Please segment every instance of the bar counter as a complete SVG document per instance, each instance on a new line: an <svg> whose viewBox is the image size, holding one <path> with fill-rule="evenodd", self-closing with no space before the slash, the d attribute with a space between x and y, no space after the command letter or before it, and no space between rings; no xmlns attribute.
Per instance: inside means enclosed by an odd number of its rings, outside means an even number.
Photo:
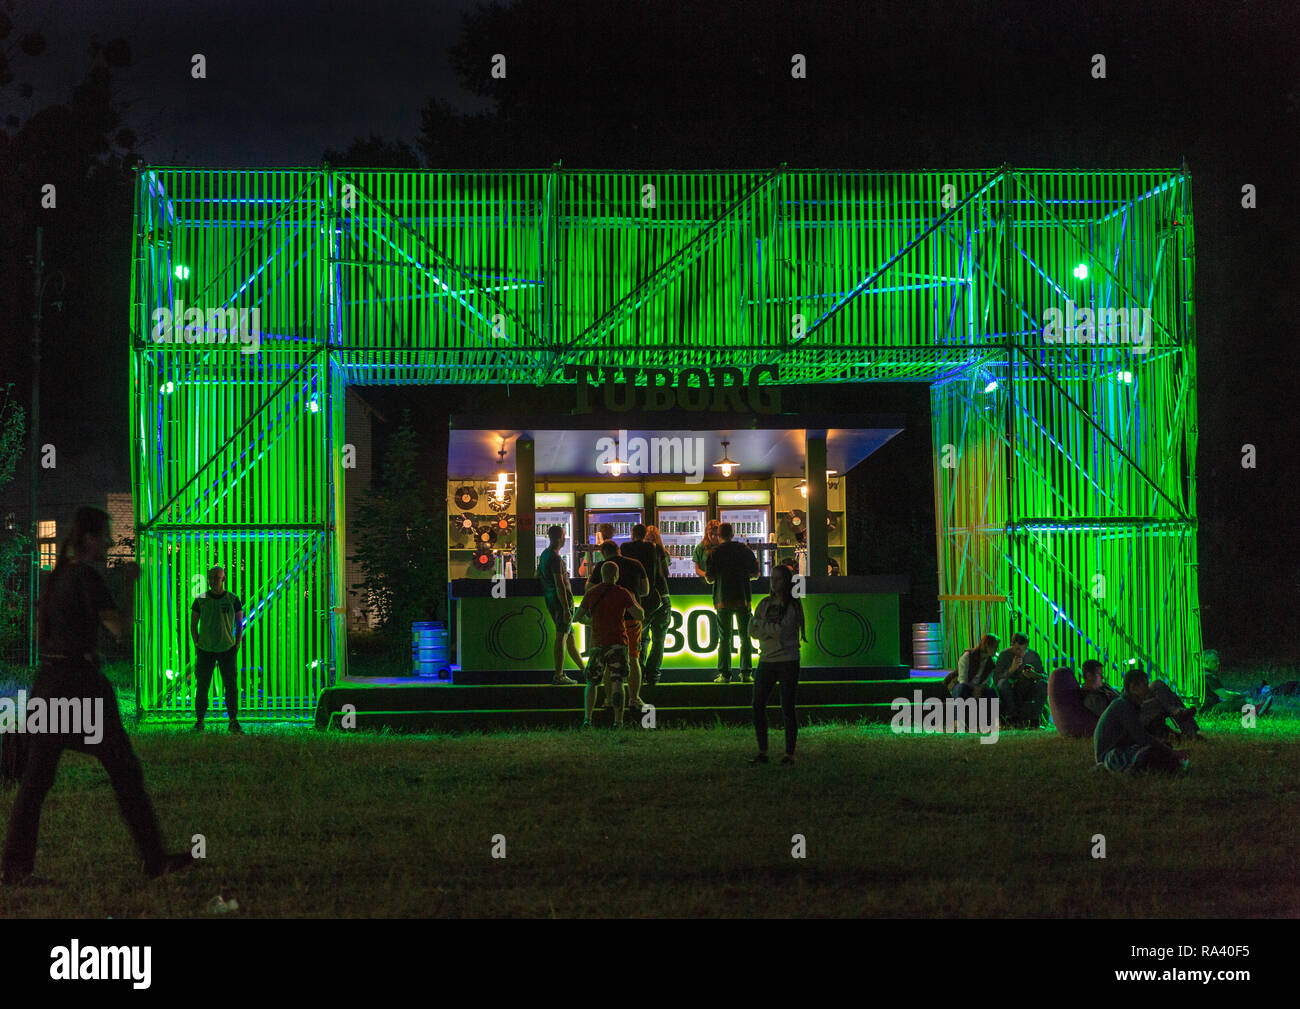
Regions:
<svg viewBox="0 0 1300 1009"><path fill-rule="evenodd" d="M806 578L803 602L808 640L801 648L801 664L806 669L845 670L898 665L900 652L899 595L909 591L908 580L893 576L826 576ZM495 581L485 578L454 579L450 584L455 613L457 661L464 671L508 670L545 672L551 669L554 628L537 578ZM673 610L665 644L664 668L712 668L717 666L717 635L712 600L712 586L701 578L669 578ZM751 581L753 606L769 592L768 578ZM586 579L573 578L572 587L575 599L582 598ZM587 628L575 624L581 648ZM739 641L733 638L733 656L738 656Z"/></svg>

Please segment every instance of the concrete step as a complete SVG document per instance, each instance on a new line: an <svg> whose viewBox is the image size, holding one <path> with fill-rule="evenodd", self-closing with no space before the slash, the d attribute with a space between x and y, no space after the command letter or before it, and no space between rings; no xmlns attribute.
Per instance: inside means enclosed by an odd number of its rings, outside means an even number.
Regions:
<svg viewBox="0 0 1300 1009"><path fill-rule="evenodd" d="M317 709L317 727L328 725L333 715L349 704L358 713L442 712L448 715L476 713L581 711L583 703L583 687L524 685L414 687L410 686L359 686L351 683L324 691ZM799 683L797 699L799 708L886 705L898 698L912 698L917 689L926 697L942 695L941 679L911 678L891 681L806 681ZM753 691L751 684L697 684L685 683L643 687L642 698L661 709L751 710ZM770 694L769 705L779 705L779 686Z"/></svg>
<svg viewBox="0 0 1300 1009"><path fill-rule="evenodd" d="M476 709L436 710L355 711L353 729L373 732L383 729L410 732L449 731L482 731L549 727L559 728L580 726L584 712L581 707L567 708L540 708L513 710L480 710ZM655 728L712 725L748 725L752 723L752 707L746 704L699 707L654 706ZM897 710L891 702L799 705L797 711L800 725L832 722L889 721ZM598 706L592 714L596 726L612 724L613 712ZM780 706L768 706L769 725L778 730L784 725ZM643 714L629 709L625 714L625 726L642 728ZM334 711L328 719L328 728L341 730L344 712Z"/></svg>

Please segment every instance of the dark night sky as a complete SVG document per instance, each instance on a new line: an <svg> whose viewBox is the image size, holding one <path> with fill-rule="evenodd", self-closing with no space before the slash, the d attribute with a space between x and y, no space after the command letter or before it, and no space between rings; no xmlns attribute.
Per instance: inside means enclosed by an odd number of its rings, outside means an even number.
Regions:
<svg viewBox="0 0 1300 1009"><path fill-rule="evenodd" d="M17 2L17 31L42 30L50 47L18 76L36 85L31 100L0 90L6 111L28 112L65 99L87 70L90 37L128 39L133 65L113 75L141 156L156 163L221 167L319 164L323 151L373 133L418 146L421 108L434 96L467 114L500 110L503 126L494 138L453 152L457 168L546 167L560 156L567 167L654 168L802 167L909 168L1034 167L1191 168L1196 219L1200 438L1201 582L1207 629L1254 623L1295 661L1300 629L1300 514L1296 508L1300 463L1294 382L1300 366L1300 245L1297 241L1300 111L1295 52L1300 5L1289 2L1020 4L921 1L906 4L753 2L648 3L583 0L512 5L516 12L470 46L481 77L467 80L449 48L465 37L461 18L474 4L273 0L242 2ZM109 420L87 433L82 412L50 409L51 435L84 446L84 467L120 484L127 480L125 334L67 349L108 376L90 408ZM3 372L21 388L26 365L7 319ZM510 58L508 81L488 81L488 59L497 50ZM109 318L126 323L126 280L117 278ZM809 80L789 80L791 52L808 54ZM208 80L190 80L189 59L197 51L208 56ZM50 403L74 399L57 373L49 378ZM1107 54L1108 80L1090 79L1089 56ZM125 249L131 225L127 213L106 246ZM1258 186L1258 210L1240 208L1242 184ZM1246 442L1258 450L1257 470L1239 465Z"/></svg>
<svg viewBox="0 0 1300 1009"><path fill-rule="evenodd" d="M47 0L40 14L15 19L42 30L50 44L32 77L46 100L59 101L85 68L91 38L126 37L132 48L132 68L122 75L121 95L144 156L153 163L245 167L318 163L325 147L344 147L354 137L372 133L414 140L419 128L419 109L432 93L444 97L460 111L477 112L490 104L460 87L445 50L459 31L460 13L473 7L470 1L428 3L376 0L360 3L283 0L216 2L209 0ZM196 52L208 57L208 81L190 80L190 57Z"/></svg>

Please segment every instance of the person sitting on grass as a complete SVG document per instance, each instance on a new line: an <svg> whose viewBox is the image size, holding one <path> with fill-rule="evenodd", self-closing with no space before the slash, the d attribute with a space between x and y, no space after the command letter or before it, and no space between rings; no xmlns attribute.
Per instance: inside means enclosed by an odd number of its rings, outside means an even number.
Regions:
<svg viewBox="0 0 1300 1009"><path fill-rule="evenodd" d="M955 673L955 682L951 691L952 697L962 700L974 697L981 697L986 691L992 696L990 681L992 676L994 659L1001 641L995 636L990 634L983 637L976 648L969 649L963 653L959 659Z"/></svg>
<svg viewBox="0 0 1300 1009"><path fill-rule="evenodd" d="M1186 766L1188 751L1171 749L1166 743L1150 734L1142 724L1142 705L1149 695L1149 678L1143 669L1136 667L1125 672L1122 692L1104 711L1094 732L1094 749L1097 765L1115 773L1137 773L1148 771L1172 774Z"/></svg>
<svg viewBox="0 0 1300 1009"><path fill-rule="evenodd" d="M1205 675L1206 697L1200 709L1201 715L1243 715L1247 704L1255 705L1255 716L1265 715L1273 705L1274 696L1293 696L1300 692L1296 681L1286 681L1275 689L1269 687L1266 680L1254 691L1243 692L1226 689L1219 678L1220 660L1217 650L1206 650L1202 656L1202 665Z"/></svg>
<svg viewBox="0 0 1300 1009"><path fill-rule="evenodd" d="M1113 701L1120 697L1120 692L1106 682L1103 662L1095 659L1091 659L1084 662L1081 668L1082 678L1082 699L1084 707L1100 718Z"/></svg>
<svg viewBox="0 0 1300 1009"><path fill-rule="evenodd" d="M1005 722L1033 729L1040 728L1042 708L1047 699L1047 680L1042 658L1029 647L1029 638L1021 633L1014 633L1011 639L1011 645L999 655L994 667L993 676L1000 702L1001 716Z"/></svg>
<svg viewBox="0 0 1300 1009"><path fill-rule="evenodd" d="M780 681L786 752L780 763L793 764L797 734L796 692L800 667L800 641L807 641L802 603L792 593L793 577L788 568L777 564L771 575L771 594L761 601L748 623L747 633L759 641L760 657L753 688L753 717L759 752L750 764L767 763L768 735L767 701L776 682Z"/></svg>
<svg viewBox="0 0 1300 1009"><path fill-rule="evenodd" d="M575 620L585 624L590 623L594 640L589 655L583 727L590 727L597 680L603 680L607 702L613 705L615 724L622 726L624 710L622 684L628 668L628 643L624 614L631 614L631 618L639 622L644 616L644 612L631 593L617 584L619 569L614 563L601 565L601 583L586 593L575 614Z"/></svg>
<svg viewBox="0 0 1300 1009"><path fill-rule="evenodd" d="M1155 738L1167 739L1171 734L1165 720L1172 717L1184 739L1203 739L1193 711L1186 707L1167 681L1159 680L1150 684L1140 715L1144 728ZM1084 705L1099 717L1121 693L1105 683L1103 663L1094 659L1085 662L1082 667ZM1141 664L1135 662L1130 668L1145 672Z"/></svg>

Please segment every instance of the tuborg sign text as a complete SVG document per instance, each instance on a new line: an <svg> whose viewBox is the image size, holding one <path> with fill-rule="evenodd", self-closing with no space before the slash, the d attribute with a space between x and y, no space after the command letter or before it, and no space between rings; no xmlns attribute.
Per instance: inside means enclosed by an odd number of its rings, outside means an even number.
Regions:
<svg viewBox="0 0 1300 1009"><path fill-rule="evenodd" d="M593 413L598 402L612 412L627 412L638 406L647 412L661 412L677 408L690 412L710 411L764 414L780 413L779 369L777 365L762 365L750 369L748 374L736 367L686 368L678 371L675 384L672 370L657 368L602 368L595 366L565 365L564 378L576 381L577 399L573 414ZM645 375L645 385L636 385L640 375ZM768 383L759 385L762 376L768 377Z"/></svg>

